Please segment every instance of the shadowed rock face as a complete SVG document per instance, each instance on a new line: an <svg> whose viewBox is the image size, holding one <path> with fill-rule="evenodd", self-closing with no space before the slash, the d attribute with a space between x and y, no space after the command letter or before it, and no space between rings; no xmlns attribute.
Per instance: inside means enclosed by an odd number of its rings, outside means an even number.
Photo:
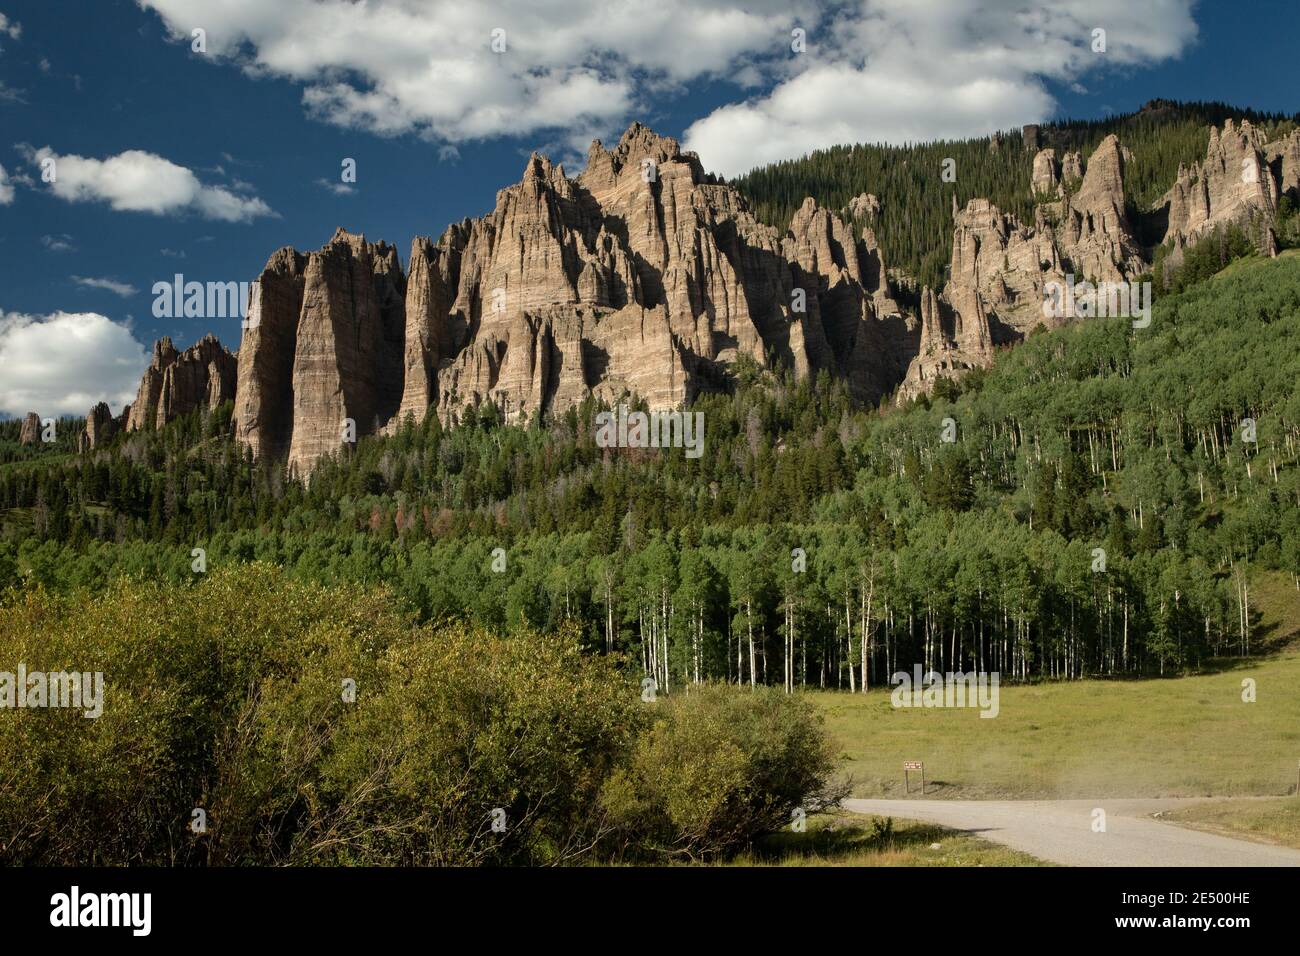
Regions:
<svg viewBox="0 0 1300 956"><path fill-rule="evenodd" d="M169 336L163 338L154 343L152 362L142 377L136 400L132 404L128 419L128 430L134 431L147 427L151 428L155 426L164 370L175 362L178 354Z"/></svg>
<svg viewBox="0 0 1300 956"><path fill-rule="evenodd" d="M90 410L86 417L86 422L84 430L78 441L78 451L90 451L111 440L118 431L119 423L112 415L108 403L100 402Z"/></svg>
<svg viewBox="0 0 1300 956"><path fill-rule="evenodd" d="M182 353L163 372L157 411L156 427L199 408L214 408L234 398L236 385L237 361L213 335L207 335L194 346Z"/></svg>
<svg viewBox="0 0 1300 956"><path fill-rule="evenodd" d="M413 241L408 264L405 309L404 351L402 378L404 385L398 412L398 422L410 416L417 422L423 419L428 409L437 400L436 375L444 359L450 360L459 352L466 329L458 329L453 323L450 314L455 291L452 264L459 261L459 252L435 245L427 237L418 237Z"/></svg>
<svg viewBox="0 0 1300 956"><path fill-rule="evenodd" d="M143 428L159 428L178 417L200 408L211 408L234 398L237 378L237 361L214 336L208 335L182 354L175 349L169 336L155 342L151 364L144 373L137 395L127 414L127 430L134 431Z"/></svg>
<svg viewBox="0 0 1300 956"><path fill-rule="evenodd" d="M259 458L287 461L291 469L307 475L321 456L342 449L351 422L357 437L492 401L512 420L570 408L590 396L612 402L634 392L656 408L681 406L714 381L719 367L742 356L787 364L800 379L826 372L844 381L857 400L872 403L896 388L901 399L930 390L935 380L990 363L996 346L1017 341L1042 321L1047 283L1074 278L1117 282L1132 278L1148 267L1125 210L1124 177L1128 153L1112 135L1088 157L1046 149L1036 154L1030 187L1041 201L1029 226L980 198L953 210L954 240L948 280L942 290L922 289L918 314L906 314L890 284L874 231L882 201L863 193L840 216L807 199L783 231L758 223L742 194L715 182L677 142L634 123L612 149L593 141L584 171L574 179L540 154L529 157L520 182L499 191L489 214L450 225L438 239L416 237L404 272L394 247L340 230L316 253L279 249L253 285L238 361L210 338L182 354L161 339L127 416L128 428L152 427L195 407L234 397L236 437ZM1263 147L1253 130L1229 126L1211 137L1206 163L1195 173L1184 171L1170 193L1170 235L1185 238L1245 207L1273 214L1280 191L1300 188L1300 134ZM1242 191L1223 178L1241 158L1254 156L1264 182Z"/></svg>
<svg viewBox="0 0 1300 956"><path fill-rule="evenodd" d="M1265 146L1265 152L1272 173L1278 183L1280 193L1291 197L1295 201L1300 202L1300 129L1296 129L1288 136Z"/></svg>
<svg viewBox="0 0 1300 956"><path fill-rule="evenodd" d="M237 439L251 448L255 457L281 461L288 455L294 419L294 407L292 382L299 316L302 308L306 257L289 248L283 248L272 255L262 273L250 287L250 296L238 360L234 421Z"/></svg>

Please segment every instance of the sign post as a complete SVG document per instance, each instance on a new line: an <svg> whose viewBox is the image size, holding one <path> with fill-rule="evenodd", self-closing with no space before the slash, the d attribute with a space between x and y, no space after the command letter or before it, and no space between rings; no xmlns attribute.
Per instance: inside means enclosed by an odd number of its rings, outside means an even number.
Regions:
<svg viewBox="0 0 1300 956"><path fill-rule="evenodd" d="M904 761L903 766L905 778L905 792L910 793L910 785L909 772L914 771L919 771L921 776L921 793L925 795L925 786L924 761Z"/></svg>

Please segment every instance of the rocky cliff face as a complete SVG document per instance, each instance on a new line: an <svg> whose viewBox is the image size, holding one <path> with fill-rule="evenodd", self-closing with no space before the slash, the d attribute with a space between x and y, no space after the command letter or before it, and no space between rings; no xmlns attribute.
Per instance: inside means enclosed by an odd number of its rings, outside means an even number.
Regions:
<svg viewBox="0 0 1300 956"><path fill-rule="evenodd" d="M806 202L784 234L757 222L742 195L707 178L696 155L636 124L610 149L593 142L585 172L573 179L543 156L530 156L520 182L499 192L491 214L451 225L438 239L415 238L404 275L394 249L341 231L319 252L278 251L253 286L238 366L235 417L237 436L259 456L284 457L300 474L346 443L349 419L358 437L433 413L444 416L490 400L512 420L571 406L590 394L612 402L634 393L656 408L687 403L727 363L743 353L762 363L774 354L806 376L824 369L844 378L863 401L877 399L903 374L908 350L888 340L882 320L904 323L871 228L858 235L837 215ZM156 387L148 373L141 390L146 406Z"/></svg>
<svg viewBox="0 0 1300 956"><path fill-rule="evenodd" d="M144 373L137 395L126 414L126 428L131 431L147 428L159 428L176 418L200 408L211 408L234 398L237 384L237 365L235 357L228 352L214 336L208 335L184 352L178 352L168 336L155 343L151 364Z"/></svg>
<svg viewBox="0 0 1300 956"><path fill-rule="evenodd" d="M239 358L234 422L238 439L251 447L256 457L287 458L291 466L305 473L319 456L376 429L395 414L401 395L406 280L394 247L339 230L321 250L304 255L286 247L276 252L252 287Z"/></svg>
<svg viewBox="0 0 1300 956"><path fill-rule="evenodd" d="M376 432L396 411L400 397L404 314L405 278L394 248L384 243L373 244L340 230L324 248L307 256L290 382L294 420L287 454L291 468L306 472L321 454L338 449L349 437Z"/></svg>
<svg viewBox="0 0 1300 956"><path fill-rule="evenodd" d="M1034 158L1031 179L1032 191L1037 195L1059 195L1061 180L1061 167L1054 148L1045 148L1038 151Z"/></svg>
<svg viewBox="0 0 1300 956"><path fill-rule="evenodd" d="M953 246L948 279L942 290L922 289L915 310L901 308L874 233L882 201L864 192L837 214L807 199L783 231L757 222L744 196L706 175L696 155L635 123L612 149L594 141L583 173L573 178L540 154L529 157L520 182L501 190L487 216L452 224L437 238L416 237L404 271L393 246L340 230L317 252L279 249L253 284L238 360L210 338L182 354L161 339L127 416L128 428L155 427L193 408L235 398L235 434L257 457L284 461L300 475L356 438L434 414L446 419L485 401L495 402L511 421L567 408L590 396L612 402L634 393L654 407L679 406L717 383L722 367L742 356L785 364L801 379L826 371L845 382L856 398L869 403L896 389L900 400L929 390L936 379L989 364L996 346L1017 341L1040 323L1053 325L1042 306L1051 282L1130 280L1149 267L1125 208L1126 149L1111 135L1088 158L1044 148L1034 156L1031 188L1038 201L1033 224L1023 223L981 198L953 210ZM1300 188L1300 133L1266 146L1249 126L1211 134L1206 162L1183 172L1169 194L1169 236L1180 244L1247 209L1272 216L1282 191ZM1259 175L1249 188L1231 181L1245 160Z"/></svg>
<svg viewBox="0 0 1300 956"><path fill-rule="evenodd" d="M119 429L119 421L112 416L108 403L100 402L90 410L86 417L86 422L84 430L78 440L78 450L82 452L91 451L112 439Z"/></svg>
<svg viewBox="0 0 1300 956"><path fill-rule="evenodd" d="M1265 146L1265 154L1269 164L1271 173L1278 183L1280 194L1289 195L1295 202L1300 202L1300 129L1296 129L1288 136Z"/></svg>
<svg viewBox="0 0 1300 956"><path fill-rule="evenodd" d="M127 422L128 429L132 431L155 427L163 375L166 369L175 363L178 354L170 338L165 336L154 344L152 361L142 376L136 400L132 403Z"/></svg>
<svg viewBox="0 0 1300 956"><path fill-rule="evenodd" d="M1205 158L1199 165L1180 166L1177 180L1163 199L1169 206L1168 226L1164 239L1180 252L1189 244L1217 227L1229 224L1249 225L1256 222L1263 230L1265 252L1277 251L1269 227L1274 218L1281 192L1287 188L1287 174L1295 180L1300 142L1294 134L1278 143L1265 144L1259 131L1245 120L1238 127L1229 119L1221 132L1212 128ZM1270 165L1269 154L1277 160L1277 170Z"/></svg>
<svg viewBox="0 0 1300 956"><path fill-rule="evenodd" d="M238 358L234 416L237 439L250 448L257 459L282 460L288 455L295 413L292 386L298 324L304 296L304 280L307 258L289 248L283 248L272 255L261 275L252 283Z"/></svg>
<svg viewBox="0 0 1300 956"><path fill-rule="evenodd" d="M1034 226L1026 226L985 199L972 199L964 210L954 211L954 238L948 280L940 295L924 289L921 302L920 344L899 388L899 399L908 399L928 390L938 376L955 377L973 367L987 366L992 360L995 346L1020 340L1039 323L1052 327L1069 319L1046 315L1043 306L1052 283L1065 284L1071 275L1078 280L1122 282L1139 274L1147 267L1125 212L1124 181L1125 151L1115 136L1108 136L1083 165L1076 154L1068 154L1059 166L1053 149L1043 149L1035 155L1031 187L1039 197L1058 197L1037 205Z"/></svg>

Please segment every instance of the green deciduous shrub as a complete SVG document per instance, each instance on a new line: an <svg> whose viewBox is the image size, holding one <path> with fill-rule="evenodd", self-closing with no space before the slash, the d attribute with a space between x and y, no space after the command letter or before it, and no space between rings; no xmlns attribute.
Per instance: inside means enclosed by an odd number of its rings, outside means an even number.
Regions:
<svg viewBox="0 0 1300 956"><path fill-rule="evenodd" d="M808 706L773 694L713 688L646 706L616 660L582 653L575 633L498 635L468 624L417 628L384 590L303 584L268 565L248 564L181 586L121 580L99 595L11 591L0 607L0 670L103 672L103 714L93 720L72 709L0 710L0 863L73 865L534 864L596 861L631 848L643 853L718 852L788 822L789 808L820 787L831 761ZM195 833L196 809L207 826ZM356 682L351 701L343 681Z"/></svg>
<svg viewBox="0 0 1300 956"><path fill-rule="evenodd" d="M615 831L614 841L622 852L661 858L706 858L733 852L749 845L755 837L789 825L797 808L810 815L837 801L845 792L827 784L836 761L818 713L809 701L768 687L746 692L719 685L706 685L655 703L655 716L648 731L638 737L628 763L613 774L604 788L603 802Z"/></svg>

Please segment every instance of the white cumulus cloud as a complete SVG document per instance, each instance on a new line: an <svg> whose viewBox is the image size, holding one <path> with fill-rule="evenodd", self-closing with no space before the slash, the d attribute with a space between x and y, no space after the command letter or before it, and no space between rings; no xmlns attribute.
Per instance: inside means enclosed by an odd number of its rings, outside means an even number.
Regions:
<svg viewBox="0 0 1300 956"><path fill-rule="evenodd" d="M13 202L15 191L13 184L8 174L3 165L0 165L0 205L7 205Z"/></svg>
<svg viewBox="0 0 1300 956"><path fill-rule="evenodd" d="M251 74L283 77L304 85L303 106L321 120L382 135L416 133L441 143L559 131L561 148L583 150L590 135L606 135L632 119L653 120L669 98L685 95L693 84L726 78L741 87L744 98L696 121L685 138L707 167L727 174L836 143L966 137L1049 117L1055 106L1047 81L1073 84L1099 70L1145 66L1179 54L1197 36L1191 0L841 0L568 0L564 3L504 0L490 4L448 0L282 0L136 0L157 13L175 41L189 43L194 27L206 30L207 55L235 63ZM791 46L793 29L806 31L806 51L795 54ZM1096 29L1106 30L1106 52L1092 50ZM494 29L505 48L493 52Z"/></svg>
<svg viewBox="0 0 1300 956"><path fill-rule="evenodd" d="M115 210L156 214L195 213L205 218L231 222L247 222L257 217L274 215L273 209L256 196L242 196L223 187L203 184L191 170L147 151L129 150L105 159L88 158L73 154L58 154L48 146L38 149L20 146L29 162L38 168L47 159L54 159L54 182L48 184L53 194L69 202L98 201L107 203Z"/></svg>
<svg viewBox="0 0 1300 956"><path fill-rule="evenodd" d="M43 416L84 415L96 402L107 401L115 413L133 399L142 371L149 361L149 354L144 345L136 340L127 326L98 313L71 313L59 311L45 316L0 311L0 412L19 417L33 410Z"/></svg>
<svg viewBox="0 0 1300 956"><path fill-rule="evenodd" d="M658 99L703 78L721 77L780 52L794 23L818 21L819 0L570 0L564 3L506 0L489 4L454 0L277 0L276 4L243 0L137 0L142 7L156 11L174 40L189 44L194 27L206 30L207 55L231 60L252 74L284 77L303 84L306 110L325 121L389 136L411 132L447 142L561 129L574 141L593 132L604 133L637 114L655 110Z"/></svg>
<svg viewBox="0 0 1300 956"><path fill-rule="evenodd" d="M699 152L706 167L731 176L763 164L841 143L868 142L893 143L978 136L1051 117L1056 104L1045 82L1078 83L1078 77L1103 70L1148 65L1179 55L1197 36L1190 0L1047 0L1031 5L1003 0L866 0L842 7L821 32L809 32L807 52L791 57L795 72L765 95L720 108L688 127L684 145Z"/></svg>

